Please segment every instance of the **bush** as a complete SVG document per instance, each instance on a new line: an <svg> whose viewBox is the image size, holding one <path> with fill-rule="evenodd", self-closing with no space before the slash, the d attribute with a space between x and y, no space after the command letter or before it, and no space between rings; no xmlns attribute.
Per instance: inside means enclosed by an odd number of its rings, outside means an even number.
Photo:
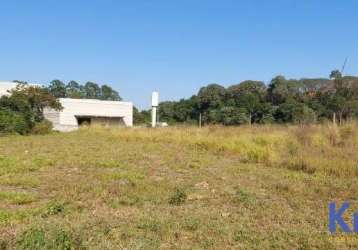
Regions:
<svg viewBox="0 0 358 250"><path fill-rule="evenodd" d="M52 202L48 205L46 215L56 215L61 213L64 212L65 208L63 203L61 203L54 201L56 202Z"/></svg>
<svg viewBox="0 0 358 250"><path fill-rule="evenodd" d="M45 228L39 227L34 227L30 228L22 233L19 237L17 241L17 245L16 249L59 249L64 250L77 249L81 248L82 243L74 238L70 232L63 229L57 225L53 225Z"/></svg>
<svg viewBox="0 0 358 250"><path fill-rule="evenodd" d="M172 196L171 196L169 200L169 204L174 205L179 205L185 202L187 198L187 195L184 190L183 190L179 188L177 188Z"/></svg>
<svg viewBox="0 0 358 250"><path fill-rule="evenodd" d="M0 239L0 250L4 250L8 249L8 242L6 240L2 239Z"/></svg>
<svg viewBox="0 0 358 250"><path fill-rule="evenodd" d="M20 249L44 249L46 246L46 241L45 232L43 229L39 228L30 228L30 229L24 232L23 233L20 237L17 242L17 248Z"/></svg>
<svg viewBox="0 0 358 250"><path fill-rule="evenodd" d="M34 127L32 128L31 133L40 135L47 134L51 132L53 128L53 126L51 122L47 120L43 120L43 121L35 123Z"/></svg>
<svg viewBox="0 0 358 250"><path fill-rule="evenodd" d="M48 107L57 110L61 110L62 107L59 101L51 94L47 88L32 86L25 84L19 84L16 88L12 90L9 96L0 96L0 133L13 133L26 134L32 131L37 134L43 134L47 133L51 130L51 126L49 122L44 122L43 110Z"/></svg>
<svg viewBox="0 0 358 250"><path fill-rule="evenodd" d="M5 109L0 109L0 133L7 134L16 133L21 134L25 134L29 132L29 126L23 116L20 115L15 112L10 111Z"/></svg>
<svg viewBox="0 0 358 250"><path fill-rule="evenodd" d="M56 231L54 236L52 240L52 243L50 248L56 249L60 249L67 250L74 249L74 242L71 236L68 232L61 229L57 231Z"/></svg>

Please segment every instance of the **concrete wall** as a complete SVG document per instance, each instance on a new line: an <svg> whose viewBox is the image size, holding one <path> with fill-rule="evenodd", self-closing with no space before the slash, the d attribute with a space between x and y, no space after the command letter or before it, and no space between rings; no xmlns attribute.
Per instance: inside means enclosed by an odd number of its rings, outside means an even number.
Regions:
<svg viewBox="0 0 358 250"><path fill-rule="evenodd" d="M108 127L108 126L112 127L116 127L125 126L125 124L122 118L113 117L115 118L107 117L92 117L91 120L91 125L100 125Z"/></svg>
<svg viewBox="0 0 358 250"><path fill-rule="evenodd" d="M122 118L125 126L133 126L133 104L130 102L106 101L97 100L89 99L80 99L60 98L59 100L64 108L61 112L48 109L44 110L44 115L46 119L50 120L53 124L55 130L64 131L69 131L74 130L78 128L78 124L76 116L89 117L99 117L118 118Z"/></svg>

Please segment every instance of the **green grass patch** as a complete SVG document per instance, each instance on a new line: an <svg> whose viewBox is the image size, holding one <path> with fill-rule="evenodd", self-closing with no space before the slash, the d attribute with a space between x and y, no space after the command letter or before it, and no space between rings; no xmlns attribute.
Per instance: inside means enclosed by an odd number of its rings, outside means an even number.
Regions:
<svg viewBox="0 0 358 250"><path fill-rule="evenodd" d="M0 201L5 202L10 204L19 205L23 205L31 203L36 201L37 199L37 197L35 195L27 193L22 192L8 191L0 191Z"/></svg>

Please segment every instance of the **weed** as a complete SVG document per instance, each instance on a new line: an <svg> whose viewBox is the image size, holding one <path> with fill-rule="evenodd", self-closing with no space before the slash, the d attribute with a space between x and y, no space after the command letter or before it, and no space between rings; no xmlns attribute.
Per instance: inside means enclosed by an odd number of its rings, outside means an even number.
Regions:
<svg viewBox="0 0 358 250"><path fill-rule="evenodd" d="M144 230L148 230L154 232L159 232L161 229L161 224L157 219L153 218L149 218L145 217L146 218L141 218L141 219L137 227L140 229Z"/></svg>
<svg viewBox="0 0 358 250"><path fill-rule="evenodd" d="M199 229L200 224L200 220L198 218L194 218L189 216L185 218L183 226L184 229L190 231L195 231Z"/></svg>
<svg viewBox="0 0 358 250"><path fill-rule="evenodd" d="M251 233L246 231L240 230L239 230L235 232L234 236L234 240L236 241L243 242L252 241L252 237L250 237Z"/></svg>
<svg viewBox="0 0 358 250"><path fill-rule="evenodd" d="M21 234L17 240L17 249L38 249L69 250L74 249L78 247L78 242L76 243L71 234L58 225L53 225L49 226L42 227L36 226L30 228L26 230Z"/></svg>
<svg viewBox="0 0 358 250"><path fill-rule="evenodd" d="M247 205L251 205L255 203L256 201L255 197L245 190L241 188L238 186L237 186L234 188L235 192L233 196L233 201L236 203Z"/></svg>
<svg viewBox="0 0 358 250"><path fill-rule="evenodd" d="M169 199L169 204L174 205L179 205L183 204L186 200L187 199L187 195L183 188L176 188L174 192Z"/></svg>
<svg viewBox="0 0 358 250"><path fill-rule="evenodd" d="M59 249L68 250L73 249L73 241L70 234L62 229L59 229L55 234L53 239L51 248L55 249Z"/></svg>
<svg viewBox="0 0 358 250"><path fill-rule="evenodd" d="M41 228L35 227L27 230L22 233L17 241L17 248L20 249L45 249L47 244L46 236L45 235L45 231Z"/></svg>
<svg viewBox="0 0 358 250"><path fill-rule="evenodd" d="M64 204L56 201L54 201L49 204L48 205L46 213L48 215L56 215L61 213L64 212L65 208Z"/></svg>

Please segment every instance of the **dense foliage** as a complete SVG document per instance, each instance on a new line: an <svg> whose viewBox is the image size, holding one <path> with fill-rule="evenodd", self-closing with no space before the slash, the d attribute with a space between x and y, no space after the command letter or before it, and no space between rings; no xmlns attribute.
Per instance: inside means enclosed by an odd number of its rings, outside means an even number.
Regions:
<svg viewBox="0 0 358 250"><path fill-rule="evenodd" d="M331 72L330 79L321 78L313 79L304 78L299 80L293 79L287 79L282 76L278 76L272 79L267 87L263 82L248 80L226 88L217 84L210 84L200 89L197 95L178 101L168 101L160 103L159 108L159 116L162 121L166 121L172 123L180 122L197 123L201 115L202 124L216 124L233 125L257 123L261 124L277 122L278 123L310 123L329 119L331 120L337 118L338 122L358 117L358 77L346 76L342 76L340 72L336 70Z"/></svg>
<svg viewBox="0 0 358 250"><path fill-rule="evenodd" d="M58 110L62 108L60 103L58 101L47 88L36 86L31 86L24 83L19 83L19 85L14 89L10 91L9 95L0 97L0 133L10 133L27 134L31 132L38 133L44 133L44 131L49 131L50 124L45 122L44 121L43 112L44 108L49 107Z"/></svg>
<svg viewBox="0 0 358 250"><path fill-rule="evenodd" d="M110 86L106 85L101 86L96 83L92 82L86 82L83 86L75 81L70 81L66 86L62 81L58 80L52 80L49 85L49 90L55 97L60 98L64 98L91 99L96 99L105 100L118 101L122 100L117 91L113 90Z"/></svg>
<svg viewBox="0 0 358 250"><path fill-rule="evenodd" d="M151 118L151 110L144 110L140 111L135 107L133 107L133 123L136 124L148 124L150 122Z"/></svg>

